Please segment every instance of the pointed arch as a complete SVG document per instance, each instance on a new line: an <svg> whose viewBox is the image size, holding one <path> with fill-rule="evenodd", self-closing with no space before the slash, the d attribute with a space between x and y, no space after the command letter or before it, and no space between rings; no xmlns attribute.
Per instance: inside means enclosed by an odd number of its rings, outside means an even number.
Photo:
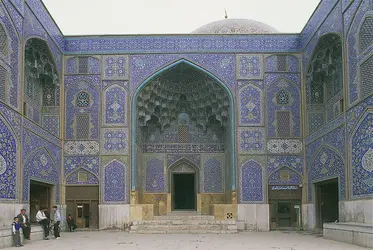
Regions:
<svg viewBox="0 0 373 250"><path fill-rule="evenodd" d="M249 159L243 163L240 167L240 184L241 188L240 193L240 201L243 203L263 203L265 199L264 192L265 188L264 177L264 170L262 164L254 159Z"/></svg>
<svg viewBox="0 0 373 250"><path fill-rule="evenodd" d="M128 203L128 172L126 164L121 162L116 159L109 161L103 168L102 189L103 195L104 199L103 199L105 203Z"/></svg>
<svg viewBox="0 0 373 250"><path fill-rule="evenodd" d="M303 175L299 173L299 172L292 168L288 166L284 166L282 167L281 167L272 173L268 176L268 184L271 185L298 185L302 184ZM285 180L283 181L279 178L280 176L281 171L285 171L289 171L289 180Z"/></svg>
<svg viewBox="0 0 373 250"><path fill-rule="evenodd" d="M65 178L65 183L68 184L75 184L73 185L80 184L99 184L99 177L94 173L90 170L86 168L83 166L82 166L69 173ZM87 174L87 180L83 181L79 181L79 173L81 173L82 172L86 172Z"/></svg>
<svg viewBox="0 0 373 250"><path fill-rule="evenodd" d="M313 194L313 189L314 183L331 179L338 178L339 190L339 196L340 200L346 198L346 183L345 162L344 157L334 148L326 144L322 144L311 159L309 167L307 170L308 176L308 190L309 188L308 196L309 202L312 202Z"/></svg>
<svg viewBox="0 0 373 250"><path fill-rule="evenodd" d="M120 85L115 83L111 85L104 90L103 99L104 107L103 124L108 125L127 125L127 111L128 95L126 89Z"/></svg>
<svg viewBox="0 0 373 250"><path fill-rule="evenodd" d="M56 163L52 155L49 150L45 147L40 147L29 153L24 162L23 167L23 176L22 174L23 182L23 199L22 197L23 202L27 202L29 199L29 190L30 180L41 181L41 182L50 184L55 186L56 192L56 200L59 201L59 193L60 173Z"/></svg>
<svg viewBox="0 0 373 250"><path fill-rule="evenodd" d="M132 143L131 158L131 189L135 191L136 185L136 168L135 170L136 162L136 128L137 130L136 114L137 110L136 103L137 98L142 89L143 89L154 79L159 75L168 70L178 65L182 64L186 64L190 66L198 71L203 73L209 76L220 86L221 86L228 95L229 99L230 108L229 112L230 116L231 141L232 153L231 158L232 166L232 190L236 190L236 181L235 158L235 128L234 99L231 91L226 85L226 84L213 74L205 69L185 59L180 59L159 70L150 76L139 85L136 90L132 98L132 130L131 139Z"/></svg>
<svg viewBox="0 0 373 250"><path fill-rule="evenodd" d="M172 174L172 173L176 173L174 172L179 170L176 169L180 166L184 166L183 165L187 167L185 170L186 171L189 173L194 173L196 177L200 176L200 168L194 163L188 159L183 157L170 165L167 169L168 174L167 189L168 192L171 192ZM199 178L196 178L196 182L197 192L199 192L200 188L200 183Z"/></svg>
<svg viewBox="0 0 373 250"><path fill-rule="evenodd" d="M238 101L240 109L239 110L239 123L242 125L264 125L264 109L263 105L264 101L264 94L262 89L255 85L249 82L248 84L239 90Z"/></svg>

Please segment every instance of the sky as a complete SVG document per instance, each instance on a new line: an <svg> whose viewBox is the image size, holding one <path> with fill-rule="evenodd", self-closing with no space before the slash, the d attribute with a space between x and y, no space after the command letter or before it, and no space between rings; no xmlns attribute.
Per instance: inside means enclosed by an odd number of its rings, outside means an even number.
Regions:
<svg viewBox="0 0 373 250"><path fill-rule="evenodd" d="M224 10L227 10L228 18L241 18L257 20L268 24L283 33L299 33L303 28L317 6L320 0L182 0L69 0L42 0L62 31L64 35L94 35L127 34L187 34L208 23L224 18Z"/></svg>

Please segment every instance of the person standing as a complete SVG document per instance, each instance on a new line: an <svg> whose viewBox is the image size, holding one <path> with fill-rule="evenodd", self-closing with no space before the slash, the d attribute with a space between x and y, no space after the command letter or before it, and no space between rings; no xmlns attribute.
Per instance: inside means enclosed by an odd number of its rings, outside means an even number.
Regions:
<svg viewBox="0 0 373 250"><path fill-rule="evenodd" d="M18 230L22 227L21 226L18 222L18 217L14 217L14 220L12 224L12 232L15 244L16 247L20 247L24 245L21 244L20 234L20 231Z"/></svg>
<svg viewBox="0 0 373 250"><path fill-rule="evenodd" d="M39 210L36 215L36 221L41 225L44 230L44 234L45 238L43 239L48 240L49 240L48 235L49 237L49 221L44 212L44 210L40 209Z"/></svg>
<svg viewBox="0 0 373 250"><path fill-rule="evenodd" d="M60 212L58 211L57 206L53 206L54 214L54 235L56 239L59 239L60 237L60 230L59 230L61 218Z"/></svg>
<svg viewBox="0 0 373 250"><path fill-rule="evenodd" d="M18 219L18 223L19 223L22 229L25 239L30 240L30 236L31 230L29 219L26 213L26 209L21 209L20 214L17 215Z"/></svg>

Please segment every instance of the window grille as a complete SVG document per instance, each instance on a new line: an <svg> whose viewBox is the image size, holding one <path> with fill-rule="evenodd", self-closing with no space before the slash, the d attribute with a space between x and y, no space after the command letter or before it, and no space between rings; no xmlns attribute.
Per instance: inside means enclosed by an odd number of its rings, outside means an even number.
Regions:
<svg viewBox="0 0 373 250"><path fill-rule="evenodd" d="M365 51L368 47L372 45L373 41L373 18L371 17L365 19L360 29L359 37L360 43L360 51L361 53Z"/></svg>
<svg viewBox="0 0 373 250"><path fill-rule="evenodd" d="M278 111L276 112L277 130L277 136L280 137L290 137L291 135L291 115L290 111Z"/></svg>
<svg viewBox="0 0 373 250"><path fill-rule="evenodd" d="M78 114L80 115L76 115L76 139L89 139L90 132L90 122L89 115L87 114Z"/></svg>

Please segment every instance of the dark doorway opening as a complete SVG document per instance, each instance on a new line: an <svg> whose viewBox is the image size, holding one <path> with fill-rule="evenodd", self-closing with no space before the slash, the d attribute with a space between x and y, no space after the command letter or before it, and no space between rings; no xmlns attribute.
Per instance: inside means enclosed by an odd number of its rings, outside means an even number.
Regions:
<svg viewBox="0 0 373 250"><path fill-rule="evenodd" d="M66 215L70 214L75 221L78 229L98 229L99 219L98 209L99 203L99 186L67 186L66 189Z"/></svg>
<svg viewBox="0 0 373 250"><path fill-rule="evenodd" d="M173 206L174 210L195 210L196 208L196 201L195 178L195 174L173 174L173 201L174 199Z"/></svg>
<svg viewBox="0 0 373 250"><path fill-rule="evenodd" d="M50 210L51 196L51 192L52 186L47 184L35 181L31 181L30 184L30 220L32 223L36 223L36 215L39 209L43 209L48 208L48 210Z"/></svg>
<svg viewBox="0 0 373 250"><path fill-rule="evenodd" d="M339 218L339 199L338 178L322 182L316 183L316 196L317 222L317 227L322 228L324 223L333 222L337 221Z"/></svg>

